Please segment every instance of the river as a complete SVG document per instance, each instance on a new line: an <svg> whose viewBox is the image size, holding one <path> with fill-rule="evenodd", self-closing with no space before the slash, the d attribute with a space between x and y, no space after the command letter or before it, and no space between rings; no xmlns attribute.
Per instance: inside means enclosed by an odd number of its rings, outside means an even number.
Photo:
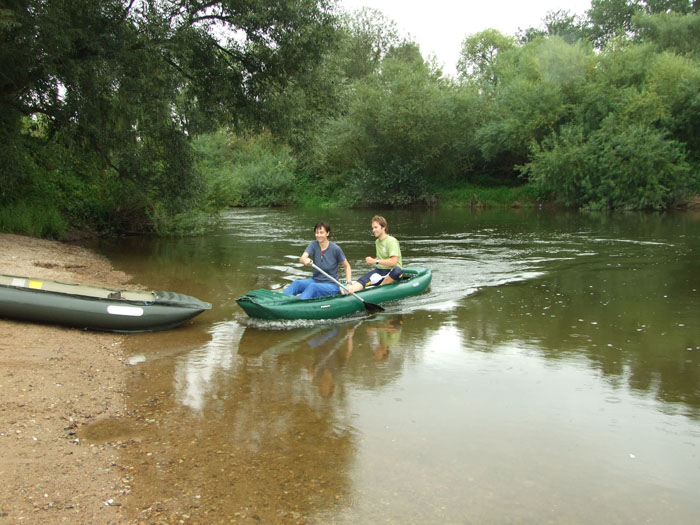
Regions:
<svg viewBox="0 0 700 525"><path fill-rule="evenodd" d="M309 272L297 262L319 219L328 220L357 277L365 271L364 256L374 254L369 210L244 209L227 212L220 227L198 237L172 239L126 238L101 242L99 249L114 265L148 288L182 292L213 303L213 308L178 330L127 337L129 415L102 438L129 442L120 460L133 483L125 505L139 518L201 522L412 523L696 523L700 508L700 214L569 213L534 210L385 210L390 232L400 240L405 266L427 266L433 270L433 283L424 295L387 305L385 313L326 322L262 322L249 319L234 301L252 288L278 288Z"/></svg>

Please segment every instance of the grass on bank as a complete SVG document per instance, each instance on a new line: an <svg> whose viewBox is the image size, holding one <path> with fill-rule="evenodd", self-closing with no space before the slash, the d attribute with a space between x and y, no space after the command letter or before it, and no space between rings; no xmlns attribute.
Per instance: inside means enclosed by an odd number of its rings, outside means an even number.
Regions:
<svg viewBox="0 0 700 525"><path fill-rule="evenodd" d="M424 204L449 208L472 208L476 209L489 208L528 207L537 205L539 199L533 187L529 185L514 187L484 187L469 185L456 188L436 189ZM72 226L59 209L46 203L19 202L0 208L0 231L43 238L63 240L71 236ZM211 226L215 214L204 213L198 209L191 212L161 220L154 220L154 232L161 236L195 233ZM347 194L341 190L325 192L313 187L300 188L296 195L297 201L291 206L323 208L344 207L349 205ZM260 206L260 201L250 203L239 203L243 206ZM275 201L261 206L279 205Z"/></svg>
<svg viewBox="0 0 700 525"><path fill-rule="evenodd" d="M440 188L435 190L435 201L439 206L449 208L493 208L516 207L532 207L538 205L543 199L535 187L530 183L519 186L478 186L470 184L451 188Z"/></svg>
<svg viewBox="0 0 700 525"><path fill-rule="evenodd" d="M22 234L34 237L62 240L66 238L70 229L69 225L58 209L46 203L36 204L20 202L0 208L0 231L9 233Z"/></svg>

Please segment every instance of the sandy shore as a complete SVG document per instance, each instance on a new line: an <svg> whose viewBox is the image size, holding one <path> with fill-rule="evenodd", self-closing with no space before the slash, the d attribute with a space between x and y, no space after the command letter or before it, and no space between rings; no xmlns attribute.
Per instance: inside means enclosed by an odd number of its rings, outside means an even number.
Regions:
<svg viewBox="0 0 700 525"><path fill-rule="evenodd" d="M96 421L120 416L125 411L124 386L126 373L121 347L124 336L0 319L0 480L0 523L125 523L129 521L120 503L129 492L130 475L118 465L119 442L100 445L83 443L78 436L81 427ZM0 233L0 273L4 274L124 287L128 276L111 268L109 262L89 250L67 244Z"/></svg>

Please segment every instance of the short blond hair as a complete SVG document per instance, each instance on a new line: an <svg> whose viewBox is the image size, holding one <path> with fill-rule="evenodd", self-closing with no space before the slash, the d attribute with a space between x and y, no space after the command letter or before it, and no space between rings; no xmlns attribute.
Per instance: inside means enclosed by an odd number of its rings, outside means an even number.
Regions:
<svg viewBox="0 0 700 525"><path fill-rule="evenodd" d="M386 230L388 225L386 219L382 216L376 215L372 218L371 223L377 222L381 227L382 227Z"/></svg>

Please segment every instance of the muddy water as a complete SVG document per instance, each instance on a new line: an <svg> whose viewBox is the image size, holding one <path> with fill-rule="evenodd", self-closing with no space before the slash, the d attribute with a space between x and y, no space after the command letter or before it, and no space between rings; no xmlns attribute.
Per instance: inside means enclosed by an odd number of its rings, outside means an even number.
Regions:
<svg viewBox="0 0 700 525"><path fill-rule="evenodd" d="M180 291L214 303L214 308L180 330L128 337L130 417L95 433L101 440L124 440L120 461L133 486L123 503L135 519L204 522L370 523L563 522L575 523L695 522L700 509L700 295L700 215L593 215L536 212L386 211L391 230L401 241L405 264L432 267L433 283L423 296L388 305L383 314L324 323L275 323L250 321L234 301L251 288L278 288L307 272L295 261L313 235L312 226L320 217L331 222L333 239L342 246L358 277L364 257L373 253L367 211L242 210L229 213L221 227L202 237L182 239L121 239L99 247L116 266L150 288Z"/></svg>

